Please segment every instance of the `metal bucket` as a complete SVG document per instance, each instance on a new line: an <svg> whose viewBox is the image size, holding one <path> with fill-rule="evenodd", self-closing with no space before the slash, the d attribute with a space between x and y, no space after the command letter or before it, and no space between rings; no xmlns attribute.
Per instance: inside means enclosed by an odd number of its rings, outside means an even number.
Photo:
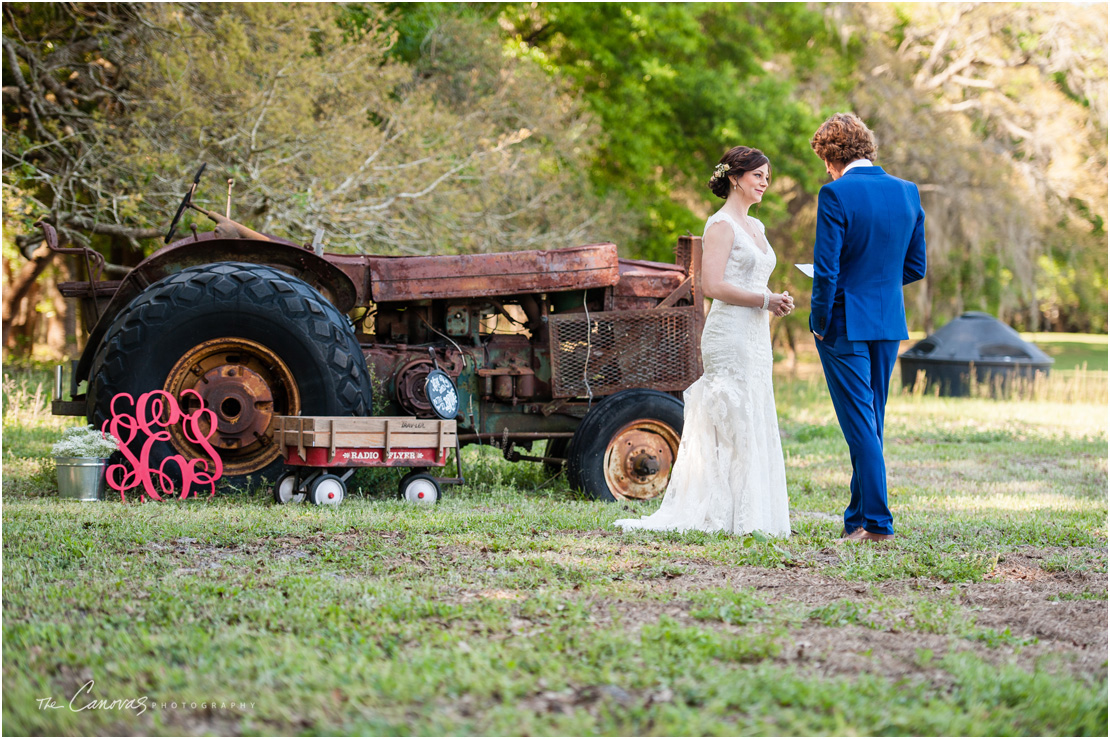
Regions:
<svg viewBox="0 0 1110 739"><path fill-rule="evenodd" d="M106 483L105 473L109 459L74 457L57 457L56 462L59 494L61 498L86 502L101 501L105 499Z"/></svg>

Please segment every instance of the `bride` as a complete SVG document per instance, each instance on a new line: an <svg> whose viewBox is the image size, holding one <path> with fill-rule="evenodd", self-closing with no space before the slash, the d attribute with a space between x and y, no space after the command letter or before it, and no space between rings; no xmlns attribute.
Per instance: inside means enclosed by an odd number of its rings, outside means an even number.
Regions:
<svg viewBox="0 0 1110 739"><path fill-rule="evenodd" d="M615 521L615 525L630 529L723 531L741 535L757 530L770 535L786 537L790 532L785 472L772 385L772 352L767 312L781 317L793 311L793 299L786 293L771 293L766 284L777 262L761 222L748 215L749 206L759 202L770 181L770 161L761 151L738 145L724 154L709 181L709 188L726 203L707 220L703 240L703 291L713 302L705 323L701 345L704 375L685 391L684 428L670 481L660 508L650 516Z"/></svg>

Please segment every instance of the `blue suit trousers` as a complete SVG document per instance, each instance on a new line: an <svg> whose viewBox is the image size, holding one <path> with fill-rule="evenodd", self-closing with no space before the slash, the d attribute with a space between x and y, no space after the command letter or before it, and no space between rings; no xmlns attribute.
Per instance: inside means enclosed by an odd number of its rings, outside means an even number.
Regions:
<svg viewBox="0 0 1110 739"><path fill-rule="evenodd" d="M831 313L829 325L824 337L816 342L830 394L839 423L849 447L853 473L850 486L851 500L844 513L844 528L849 533L861 527L875 534L893 534L892 517L888 505L885 462L883 454L883 434L886 404L890 379L900 342L896 340L850 341L846 335L843 305L835 305Z"/></svg>

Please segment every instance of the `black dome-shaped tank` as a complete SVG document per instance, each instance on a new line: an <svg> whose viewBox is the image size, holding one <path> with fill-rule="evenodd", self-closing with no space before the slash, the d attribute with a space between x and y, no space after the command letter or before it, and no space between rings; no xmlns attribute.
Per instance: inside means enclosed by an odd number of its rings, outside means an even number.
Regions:
<svg viewBox="0 0 1110 739"><path fill-rule="evenodd" d="M1038 372L1048 375L1054 360L1033 344L1023 340L1017 332L988 314L980 312L966 312L899 356L903 387L914 387L919 372L923 372L928 388L939 385L942 396L966 396L970 394L971 372L974 366L976 383L1005 386L1015 378L1033 379Z"/></svg>

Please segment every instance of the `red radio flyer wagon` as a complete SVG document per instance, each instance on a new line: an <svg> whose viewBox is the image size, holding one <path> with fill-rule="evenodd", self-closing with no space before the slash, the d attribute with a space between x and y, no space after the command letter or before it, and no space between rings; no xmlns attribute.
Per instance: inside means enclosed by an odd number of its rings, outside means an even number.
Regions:
<svg viewBox="0 0 1110 739"><path fill-rule="evenodd" d="M441 495L442 485L464 483L455 420L427 419L408 417L379 417L275 416L274 438L287 466L295 468L280 476L274 486L274 500L280 504L307 500L316 505L338 505L346 496L346 480L360 467L410 467L415 468L399 482L401 499L420 504L435 504ZM428 468L445 466L450 449L456 450L457 477L439 477L428 474Z"/></svg>

